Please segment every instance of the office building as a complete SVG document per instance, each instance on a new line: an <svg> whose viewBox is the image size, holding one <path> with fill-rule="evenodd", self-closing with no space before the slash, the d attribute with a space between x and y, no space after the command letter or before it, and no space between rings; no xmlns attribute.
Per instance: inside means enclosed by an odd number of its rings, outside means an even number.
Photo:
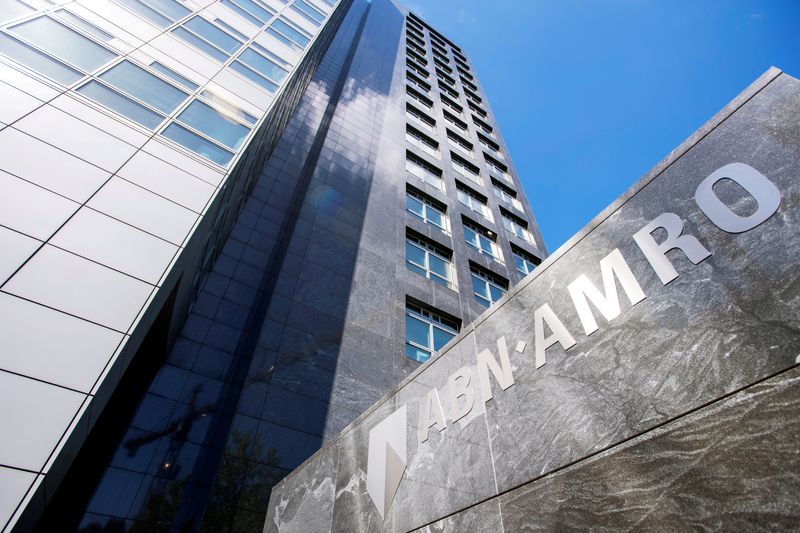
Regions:
<svg viewBox="0 0 800 533"><path fill-rule="evenodd" d="M0 525L3 529L109 531L256 531L263 526L270 489L473 321L535 267L546 255L536 224L478 78L464 50L391 0L80 0L73 2L10 0L0 7L0 238L3 242L0 284Z"/></svg>
<svg viewBox="0 0 800 533"><path fill-rule="evenodd" d="M800 81L772 68L645 175L425 365L421 366L273 489L263 532L335 532L674 531L789 531L800 523L800 457L798 453L800 388L800 290L796 251L800 245Z"/></svg>

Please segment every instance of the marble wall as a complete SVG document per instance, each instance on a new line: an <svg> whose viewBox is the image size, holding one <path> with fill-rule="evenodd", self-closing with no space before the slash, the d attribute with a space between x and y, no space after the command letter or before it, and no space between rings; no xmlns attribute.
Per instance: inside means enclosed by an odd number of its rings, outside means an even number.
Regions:
<svg viewBox="0 0 800 533"><path fill-rule="evenodd" d="M800 246L800 82L772 68L659 164L449 344L444 351L417 370L273 489L264 531L486 531L583 528L642 528L787 529L800 522L800 425L795 421L800 389L800 276L796 251ZM729 233L714 225L693 199L699 183L714 171L733 162L746 163L768 178L781 191L781 205L768 220L743 233ZM368 431L404 404L408 407L407 468L384 519L366 490ZM616 249L622 254L646 297L634 305L617 283L621 314L609 321L592 306L599 329L586 336L567 287L583 273L603 292L599 261ZM683 222L683 233L695 236L712 255L694 265L680 249L666 254L680 276L664 285L631 236L664 212L675 213ZM576 342L547 348L545 364L537 368L534 315L547 303ZM514 383L504 390L489 371L493 399L482 401L477 357L486 350L501 362L500 338L507 345ZM448 382L452 373L467 366L475 402L469 413L455 422ZM726 179L713 190L738 217L755 212L755 200ZM428 439L419 443L423 403L432 389L437 388L447 427L431 426ZM660 229L652 235L659 242L667 235ZM544 337L551 335L552 319L544 329Z"/></svg>

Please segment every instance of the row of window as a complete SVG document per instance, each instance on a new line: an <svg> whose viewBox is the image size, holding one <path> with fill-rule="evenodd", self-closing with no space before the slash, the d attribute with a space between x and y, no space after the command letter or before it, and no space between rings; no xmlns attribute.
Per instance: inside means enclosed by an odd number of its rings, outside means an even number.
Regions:
<svg viewBox="0 0 800 533"><path fill-rule="evenodd" d="M430 225L447 235L451 234L445 205L437 202L418 191L408 189L406 195L406 210L426 224ZM467 219L462 219L462 227L466 243L479 253L489 256L502 263L503 259L502 251L497 242L495 233L475 222ZM523 276L529 273L536 262L534 257L518 247L512 245L515 265ZM503 213L504 227L513 233L511 228L515 225L527 233L527 229L522 227L519 220L508 219L508 213Z"/></svg>
<svg viewBox="0 0 800 533"><path fill-rule="evenodd" d="M119 55L104 45L115 37L64 8L50 14L41 16L8 27L0 36L0 52L64 86L86 80L75 88L76 92L150 130L158 130L161 135L221 166L227 166L257 121L255 117L205 90L196 95L200 85L153 60L149 65L139 65L128 59L119 60ZM291 64L254 42L245 47L246 37L218 19L213 23L195 14L173 30L174 34L220 61L228 61L233 53L240 52L229 67L272 93L288 78ZM167 26L189 14L189 10L173 0L117 0L123 5L159 26ZM276 12L258 0L230 0L224 5L247 13L264 23ZM278 17L267 30L284 34L299 46L308 44L311 36Z"/></svg>
<svg viewBox="0 0 800 533"><path fill-rule="evenodd" d="M441 171L419 158L408 152L406 162L406 170L422 181L444 192L444 182ZM457 197L460 202L490 222L494 222L493 216L486 197L462 183L456 181ZM527 227L527 223L522 219L508 210L501 207L502 222L504 227L515 236L531 244L536 244ZM496 197L501 201L522 212L522 206L514 191L496 180L492 180L492 188ZM457 172L464 176L475 176L470 169L463 165L466 162L453 159L453 165ZM411 134L411 139L422 144L420 140Z"/></svg>

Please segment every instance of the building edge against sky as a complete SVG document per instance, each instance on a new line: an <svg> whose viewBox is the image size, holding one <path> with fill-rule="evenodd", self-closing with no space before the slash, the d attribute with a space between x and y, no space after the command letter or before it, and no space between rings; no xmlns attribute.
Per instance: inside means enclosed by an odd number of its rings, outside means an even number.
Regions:
<svg viewBox="0 0 800 533"><path fill-rule="evenodd" d="M532 269L546 254L530 209L480 86L462 50L397 4L386 0L335 3L329 0L111 1L48 3L14 0L6 5L1 29L0 234L4 244L0 285L0 424L9 436L0 445L0 523L30 529L44 512L46 528L68 515L82 527L136 527L143 524L199 528L246 529L262 524L270 487L361 413Z"/></svg>

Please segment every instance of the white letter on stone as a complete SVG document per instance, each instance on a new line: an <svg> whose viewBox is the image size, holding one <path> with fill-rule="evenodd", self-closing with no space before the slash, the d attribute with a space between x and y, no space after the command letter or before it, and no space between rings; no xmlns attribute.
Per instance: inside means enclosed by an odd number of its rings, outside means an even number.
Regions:
<svg viewBox="0 0 800 533"><path fill-rule="evenodd" d="M456 422L468 414L472 410L474 403L474 393L471 384L471 370L467 365L458 370L449 377L449 395L451 407L451 415L452 423ZM464 398L463 404L459 403L459 398Z"/></svg>
<svg viewBox="0 0 800 533"><path fill-rule="evenodd" d="M621 314L620 306L615 279L615 275L633 306L645 299L645 295L618 248L608 255L600 260L600 265L605 295L598 290L585 274L582 274L567 287L587 336L598 330L598 326L588 303L587 297L609 322Z"/></svg>
<svg viewBox="0 0 800 533"><path fill-rule="evenodd" d="M514 384L514 380L505 339L502 335L497 341L497 345L500 356L500 363L497 362L490 350L486 349L481 352L477 358L477 363L482 395L484 402L487 402L493 398L493 395L489 379L489 369L491 371L503 391L507 389Z"/></svg>
<svg viewBox="0 0 800 533"><path fill-rule="evenodd" d="M434 388L428 392L421 406L420 419L421 426L418 433L419 443L425 442L429 436L429 429L436 424L440 432L446 428L446 424L437 389Z"/></svg>
<svg viewBox="0 0 800 533"><path fill-rule="evenodd" d="M544 304L536 310L534 314L535 328L535 367L538 368L546 364L546 349L558 342L565 351L574 346L576 342L569 332L548 304ZM545 338L544 331L544 327L545 321L553 334Z"/></svg>
<svg viewBox="0 0 800 533"><path fill-rule="evenodd" d="M731 163L717 170L702 181L695 192L695 201L708 218L719 228L730 233L741 233L754 228L772 216L777 210L781 202L781 193L772 182L762 174L748 165L741 163ZM718 198L713 189L714 185L721 180L726 178L735 182L747 191L756 201L758 205L756 212L746 217L742 217L733 212Z"/></svg>
<svg viewBox="0 0 800 533"><path fill-rule="evenodd" d="M693 264L697 264L710 256L711 252L707 249L693 236L688 234L682 236L683 222L675 213L663 213L640 230L634 234L633 238L664 285L678 277L678 273L666 255L670 251L674 249L680 249ZM659 244L653 238L652 233L660 227L667 231L667 238Z"/></svg>

